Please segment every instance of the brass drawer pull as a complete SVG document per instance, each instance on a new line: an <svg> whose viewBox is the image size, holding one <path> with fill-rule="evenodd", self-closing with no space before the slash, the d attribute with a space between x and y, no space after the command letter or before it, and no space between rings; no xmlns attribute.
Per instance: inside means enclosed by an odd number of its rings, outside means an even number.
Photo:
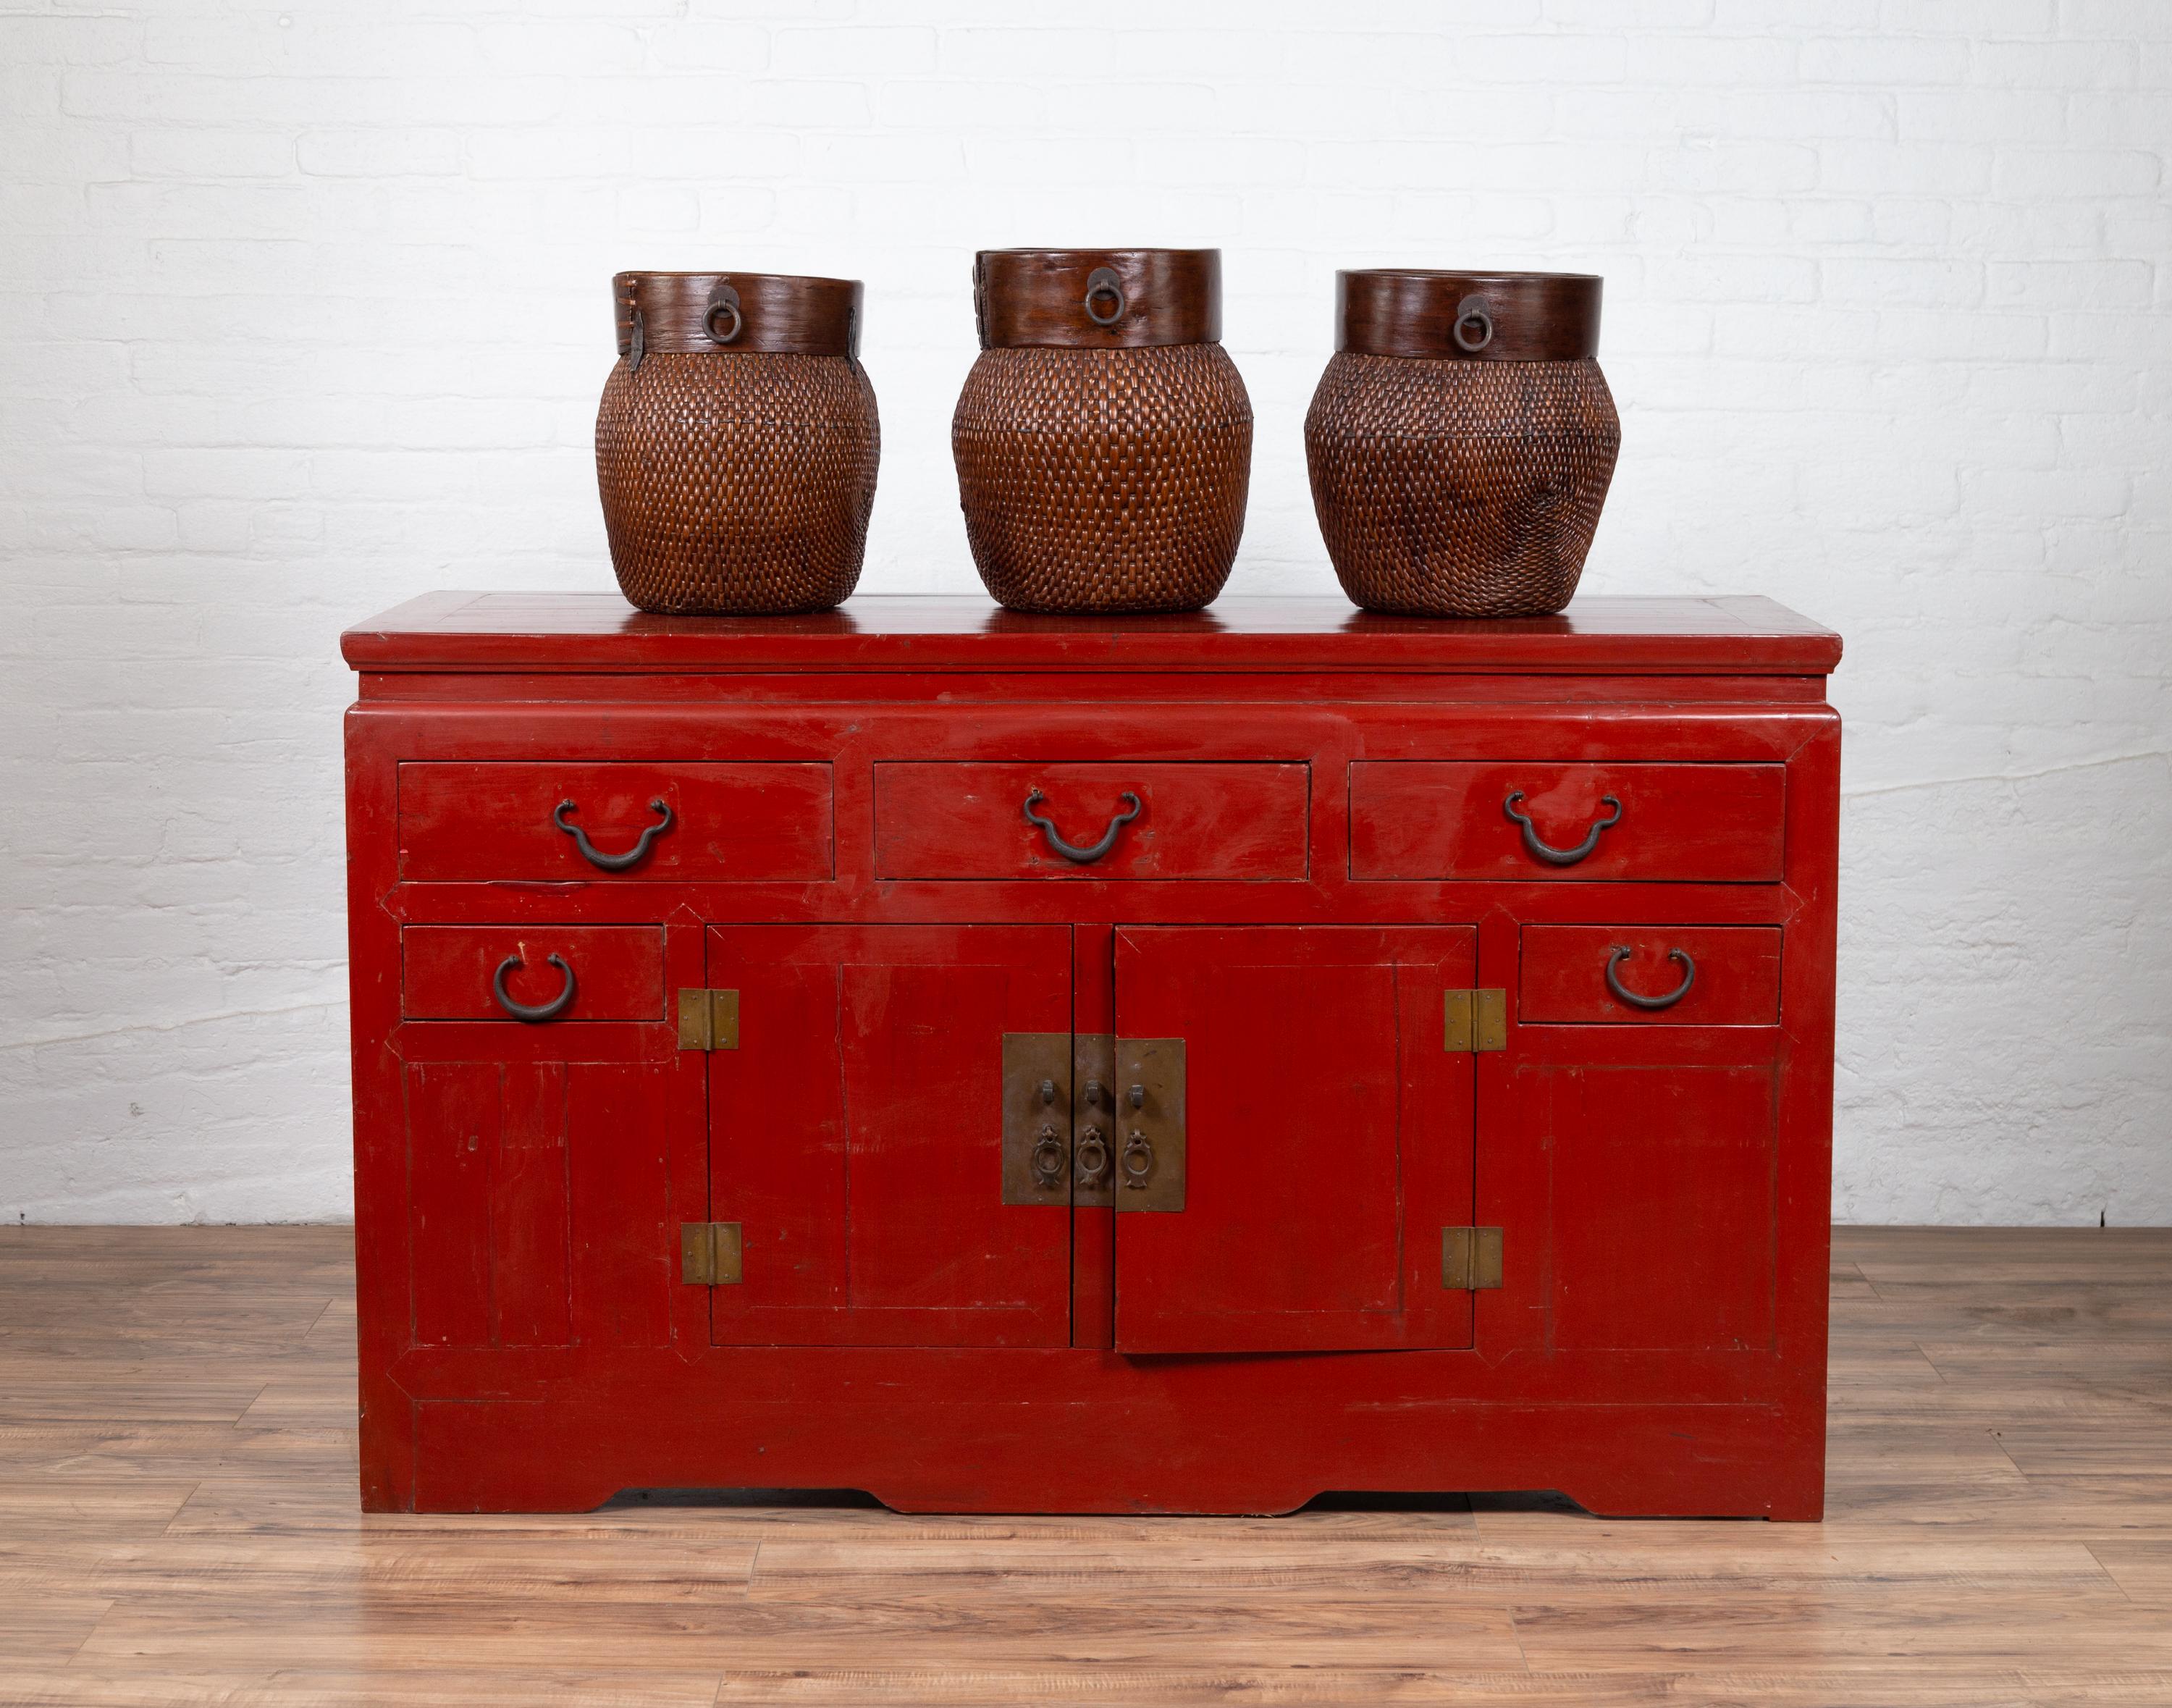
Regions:
<svg viewBox="0 0 2172 1708"><path fill-rule="evenodd" d="M1125 808L1112 818L1100 839L1089 847L1073 844L1064 839L1051 819L1036 812L1035 808L1046 798L1037 787L1027 797L1023 808L1027 822L1042 830L1051 850L1077 865L1098 862L1114 848L1121 828L1141 814L1143 806L1138 795L1127 790L1119 797Z"/></svg>
<svg viewBox="0 0 2172 1708"><path fill-rule="evenodd" d="M1696 969L1692 958L1684 950L1669 949L1667 958L1685 969L1680 986L1669 993L1655 996L1642 996L1630 991L1620 981L1617 969L1633 952L1628 945L1613 945L1605 968L1605 979L1610 992L1623 1003L1646 1011L1658 1011L1672 1007L1689 994L1695 982Z"/></svg>
<svg viewBox="0 0 2172 1708"><path fill-rule="evenodd" d="M1618 798L1610 794L1601 797L1601 804L1611 808L1610 815L1594 821L1583 841L1573 849L1557 849L1544 842L1536 833L1531 817L1518 809L1524 797L1524 792L1516 789L1505 798L1503 808L1508 819L1519 825L1524 846L1534 857L1551 865L1567 866L1578 863L1590 855L1597 846L1601 832L1619 822L1624 811Z"/></svg>
<svg viewBox="0 0 2172 1708"><path fill-rule="evenodd" d="M562 975L562 988L557 996L547 1002L532 1006L517 1002L508 994L505 982L508 973L526 964L523 955L518 953L506 958L497 966L492 981L493 995L500 1006L513 1019L529 1023L548 1022L562 1015L573 1003L576 992L576 979L568 962L554 952L547 957L547 964L558 968Z"/></svg>
<svg viewBox="0 0 2172 1708"><path fill-rule="evenodd" d="M645 858L656 838L672 826L675 818L668 803L660 798L649 802L649 810L660 815L659 821L643 830L632 849L621 854L606 855L595 848L581 827L569 821L567 815L578 810L576 803L569 799L560 802L551 815L557 827L573 837L581 855L599 869L614 873L629 870Z"/></svg>

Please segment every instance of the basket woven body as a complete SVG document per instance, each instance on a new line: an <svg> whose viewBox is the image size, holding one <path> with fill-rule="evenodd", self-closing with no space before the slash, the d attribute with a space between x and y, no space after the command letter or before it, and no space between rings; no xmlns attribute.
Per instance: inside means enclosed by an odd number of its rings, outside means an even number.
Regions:
<svg viewBox="0 0 2172 1708"><path fill-rule="evenodd" d="M1616 461L1621 426L1597 361L1489 363L1372 356L1345 351L1332 357L1307 414L1304 430L1311 488L1327 550L1346 593L1361 608L1389 613L1472 617L1550 614L1565 608L1577 588Z"/></svg>
<svg viewBox="0 0 2172 1708"><path fill-rule="evenodd" d="M968 538L980 575L993 597L1009 610L1035 612L1149 613L1196 610L1213 600L1227 580L1241 535L1247 498L1253 423L1249 398L1235 366L1219 345L1219 256L1215 251L988 251L976 260L976 301L985 348L967 378L953 420L952 441Z"/></svg>
<svg viewBox="0 0 2172 1708"><path fill-rule="evenodd" d="M1551 614L1567 605L1580 577L1619 452L1620 420L1596 359L1601 282L1591 276L1374 271L1338 274L1337 345L1304 422L1307 458L1316 512L1331 557L1348 597L1365 610L1402 615L1494 618Z"/></svg>
<svg viewBox="0 0 2172 1708"><path fill-rule="evenodd" d="M956 408L952 436L969 543L983 581L1000 604L1021 611L1169 612L1198 609L1213 600L1227 581L1242 532L1248 491L1253 416L1240 376L1218 343L1135 349L991 348L976 361Z"/></svg>
<svg viewBox="0 0 2172 1708"><path fill-rule="evenodd" d="M615 572L626 599L643 610L685 614L783 614L831 609L852 593L860 576L879 458L879 434L874 392L842 333L811 337L804 326L761 336L762 298L752 286L717 323L738 345L712 345L707 332L670 325L672 301L653 301L637 345L621 293L621 357L606 379L595 430L599 484ZM826 342L836 353L759 345ZM642 275L642 283L689 277Z"/></svg>

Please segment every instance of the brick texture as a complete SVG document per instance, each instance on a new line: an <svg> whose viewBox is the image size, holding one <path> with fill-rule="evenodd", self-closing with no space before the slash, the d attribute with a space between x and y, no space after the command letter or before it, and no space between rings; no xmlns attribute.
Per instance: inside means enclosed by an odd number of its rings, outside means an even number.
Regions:
<svg viewBox="0 0 2172 1708"><path fill-rule="evenodd" d="M1592 268L1609 280L1603 359L1625 420L1621 464L1585 584L1594 591L1764 591L1835 624L1851 641L1835 696L1849 717L1836 1212L1853 1221L2172 1222L2172 10L2156 0L1165 0L1124 17L991 0L582 0L237 8L219 0L16 4L0 15L0 1217L35 1220L270 1220L342 1215L347 1203L338 713L350 690L333 643L342 623L430 586L609 586L589 448L616 268L733 266L860 275L870 287L865 350L886 429L866 588L973 590L947 444L948 414L974 351L966 266L979 244L1217 243L1228 250L1228 340L1258 411L1252 517L1230 590L1334 594L1302 474L1302 411L1325 359L1333 267L1385 262Z"/></svg>

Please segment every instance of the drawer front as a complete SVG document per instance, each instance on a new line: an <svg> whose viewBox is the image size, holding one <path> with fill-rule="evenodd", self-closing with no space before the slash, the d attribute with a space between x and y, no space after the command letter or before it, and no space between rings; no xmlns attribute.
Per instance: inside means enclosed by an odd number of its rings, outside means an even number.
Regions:
<svg viewBox="0 0 2172 1708"><path fill-rule="evenodd" d="M831 766L825 763L410 763L400 767L398 807L402 878L411 881L545 880L822 880L834 875Z"/></svg>
<svg viewBox="0 0 2172 1708"><path fill-rule="evenodd" d="M1785 767L1771 764L1449 763L1394 761L1353 763L1350 771L1351 876L1366 880L1522 879L1774 882L1782 876Z"/></svg>
<svg viewBox="0 0 2172 1708"><path fill-rule="evenodd" d="M1782 930L1776 927L1718 927L1532 925L1522 928L1518 1016L1522 1023L1773 1026L1778 1023Z"/></svg>
<svg viewBox="0 0 2172 1708"><path fill-rule="evenodd" d="M874 833L877 875L890 879L1008 879L1028 878L1299 880L1306 877L1309 766L1303 763L1008 764L900 761L875 766Z"/></svg>
<svg viewBox="0 0 2172 1708"><path fill-rule="evenodd" d="M408 926L402 930L402 1014L406 1019L498 1020L510 1023L520 1019L497 996L500 968L506 1001L534 1012L538 1020L654 1022L665 1018L663 933L659 927L523 925L499 927ZM570 980L573 997L550 1012L563 996Z"/></svg>

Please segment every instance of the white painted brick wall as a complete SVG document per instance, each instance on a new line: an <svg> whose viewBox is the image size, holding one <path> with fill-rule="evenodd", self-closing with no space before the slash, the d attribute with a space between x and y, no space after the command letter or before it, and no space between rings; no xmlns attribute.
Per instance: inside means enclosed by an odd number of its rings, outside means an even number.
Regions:
<svg viewBox="0 0 2172 1708"><path fill-rule="evenodd" d="M1332 269L1377 262L1595 268L1609 279L1604 358L1625 416L1625 454L1586 583L1594 591L1770 593L1847 632L1836 697L1849 717L1836 1211L1848 1220L2172 1222L2172 6L2123 0L1159 0L1136 25L1047 0L556 0L57 4L0 0L0 1216L211 1221L339 1216L348 1207L338 752L342 624L432 586L608 586L589 451L616 268L728 266L863 276L886 449L866 587L971 591L945 429L973 345L966 266L975 246L1029 243L1219 244L1228 251L1228 335L1260 418L1251 519L1233 590L1333 593L1302 475L1299 421L1326 352Z"/></svg>

